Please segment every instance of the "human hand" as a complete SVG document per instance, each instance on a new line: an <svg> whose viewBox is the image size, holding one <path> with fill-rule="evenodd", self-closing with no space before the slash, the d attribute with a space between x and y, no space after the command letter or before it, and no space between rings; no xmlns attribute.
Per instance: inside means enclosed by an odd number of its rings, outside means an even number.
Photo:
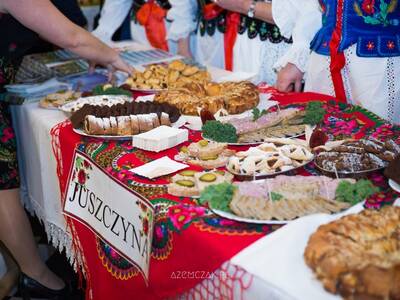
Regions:
<svg viewBox="0 0 400 300"><path fill-rule="evenodd" d="M219 6L227 10L237 12L244 14L246 14L250 6L251 0L214 0L215 3Z"/></svg>
<svg viewBox="0 0 400 300"><path fill-rule="evenodd" d="M115 51L115 55L108 61L106 62L102 62L98 63L94 61L90 62L89 72L94 72L96 65L100 65L107 68L108 72L108 80L110 81L112 78L114 72L117 71L121 71L127 73L130 75L136 70L122 59L117 51Z"/></svg>
<svg viewBox="0 0 400 300"><path fill-rule="evenodd" d="M304 73L299 70L296 65L292 64L293 63L288 63L285 67L280 70L277 77L276 88L281 92L301 92L302 86L302 82L304 75Z"/></svg>

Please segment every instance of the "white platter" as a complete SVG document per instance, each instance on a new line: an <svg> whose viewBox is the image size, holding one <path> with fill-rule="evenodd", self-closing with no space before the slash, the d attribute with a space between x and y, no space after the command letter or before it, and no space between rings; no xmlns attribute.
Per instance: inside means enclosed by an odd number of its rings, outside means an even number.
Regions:
<svg viewBox="0 0 400 300"><path fill-rule="evenodd" d="M82 136L93 138L103 139L108 140L115 140L117 141L130 140L132 139L132 135L121 136L101 135L91 135L86 133L81 129L79 129L73 128L73 131L78 134Z"/></svg>
<svg viewBox="0 0 400 300"><path fill-rule="evenodd" d="M292 221L293 220L286 220L282 221L276 220L260 220L241 217L240 217L232 213L227 212L216 209L214 209L211 206L210 209L217 215L224 218L236 221L241 222L256 224L286 224Z"/></svg>
<svg viewBox="0 0 400 300"><path fill-rule="evenodd" d="M105 105L109 106L117 104L122 104L126 102L132 102L134 98L123 95L102 95L98 96L82 97L74 101L68 103L60 107L60 110L65 111L63 112L70 113L79 110L83 105L88 104L94 105L105 106Z"/></svg>
<svg viewBox="0 0 400 300"><path fill-rule="evenodd" d="M307 161L300 165L292 168L290 169L272 173L261 173L250 175L245 174L241 174L234 172L228 168L228 162L226 166L225 165L226 170L236 177L237 179L242 180L258 180L265 179L271 177L275 177L275 176L289 173L301 168L312 162L314 160L314 156L311 160Z"/></svg>
<svg viewBox="0 0 400 300"><path fill-rule="evenodd" d="M389 186L395 191L399 193L400 193L400 185L393 180L391 179L389 179Z"/></svg>

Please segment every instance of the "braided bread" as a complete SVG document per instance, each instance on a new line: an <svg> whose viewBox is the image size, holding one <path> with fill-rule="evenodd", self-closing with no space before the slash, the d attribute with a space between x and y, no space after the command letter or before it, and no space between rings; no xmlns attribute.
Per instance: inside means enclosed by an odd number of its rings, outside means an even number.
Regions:
<svg viewBox="0 0 400 300"><path fill-rule="evenodd" d="M333 293L339 293L346 299L400 299L400 207L384 207L381 211L371 210L365 210L361 213L343 217L336 221L321 226L310 238L304 254L306 264L316 273L317 278L321 280L326 290Z"/></svg>
<svg viewBox="0 0 400 300"><path fill-rule="evenodd" d="M259 102L259 93L256 86L247 81L243 81L239 82L211 83L198 83L194 82L186 84L184 86L166 91L161 92L156 95L154 101L158 103L167 103L176 106L182 114L189 115L198 115L198 109L205 108L214 114L221 109L225 109L230 114L238 114L257 106Z"/></svg>

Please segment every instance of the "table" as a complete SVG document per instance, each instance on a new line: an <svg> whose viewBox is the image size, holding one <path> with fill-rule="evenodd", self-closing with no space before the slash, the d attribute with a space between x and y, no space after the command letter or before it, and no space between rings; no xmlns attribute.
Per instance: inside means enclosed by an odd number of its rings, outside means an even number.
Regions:
<svg viewBox="0 0 400 300"><path fill-rule="evenodd" d="M62 112L42 109L34 103L18 106L13 106L12 110L18 142L22 181L21 192L25 203L43 222L50 241L60 250L65 249L69 258L76 268L84 266L95 266L87 275L95 284L87 294L87 298L106 299L110 297L110 290L119 299L128 299L134 295L146 299L173 297L185 299L218 298L238 299L243 298L293 299L290 295L231 263L231 259L240 251L280 226L256 226L233 222L217 217L186 199L178 199L167 195L161 188L153 195L143 186L144 181L129 175L123 167L145 162L163 155L171 155L175 149L157 155L143 152L133 148L127 143L105 143L97 141L87 141L81 145L81 150L91 154L92 159L100 163L115 177L152 198L159 218L156 227L159 233L153 244L153 255L149 287L145 286L140 277L104 243L94 237L92 233L81 225L75 224L75 232L71 234L61 213L60 186L57 174L62 161L64 169L68 169L64 159L59 159L66 153L73 150L76 143L81 141L80 137L73 133L68 123L61 123L67 118ZM363 125L352 129L354 135L361 135L377 126L379 130L374 130L378 137L386 132L381 121L361 109L355 109L345 115L354 116ZM80 256L73 249L72 238L78 231L84 255ZM333 134L337 133L334 121L329 121L328 128ZM200 138L198 133L192 132L189 139L195 140ZM60 139L57 148L54 138L55 133ZM135 185L140 181L142 185ZM388 198L387 202L394 201Z"/></svg>

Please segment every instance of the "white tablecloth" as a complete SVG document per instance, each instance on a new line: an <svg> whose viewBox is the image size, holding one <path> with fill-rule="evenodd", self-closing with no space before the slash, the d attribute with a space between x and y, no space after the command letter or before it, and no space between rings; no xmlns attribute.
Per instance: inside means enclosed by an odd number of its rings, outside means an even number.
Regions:
<svg viewBox="0 0 400 300"><path fill-rule="evenodd" d="M61 250L65 248L70 258L71 239L66 233L66 224L63 216L61 212L60 190L56 170L56 161L52 149L50 131L52 127L66 119L64 113L54 110L48 110L40 108L37 103L31 103L11 107L14 128L17 137L18 157L21 181L21 197L28 210L37 215L44 225L49 239L53 244Z"/></svg>

